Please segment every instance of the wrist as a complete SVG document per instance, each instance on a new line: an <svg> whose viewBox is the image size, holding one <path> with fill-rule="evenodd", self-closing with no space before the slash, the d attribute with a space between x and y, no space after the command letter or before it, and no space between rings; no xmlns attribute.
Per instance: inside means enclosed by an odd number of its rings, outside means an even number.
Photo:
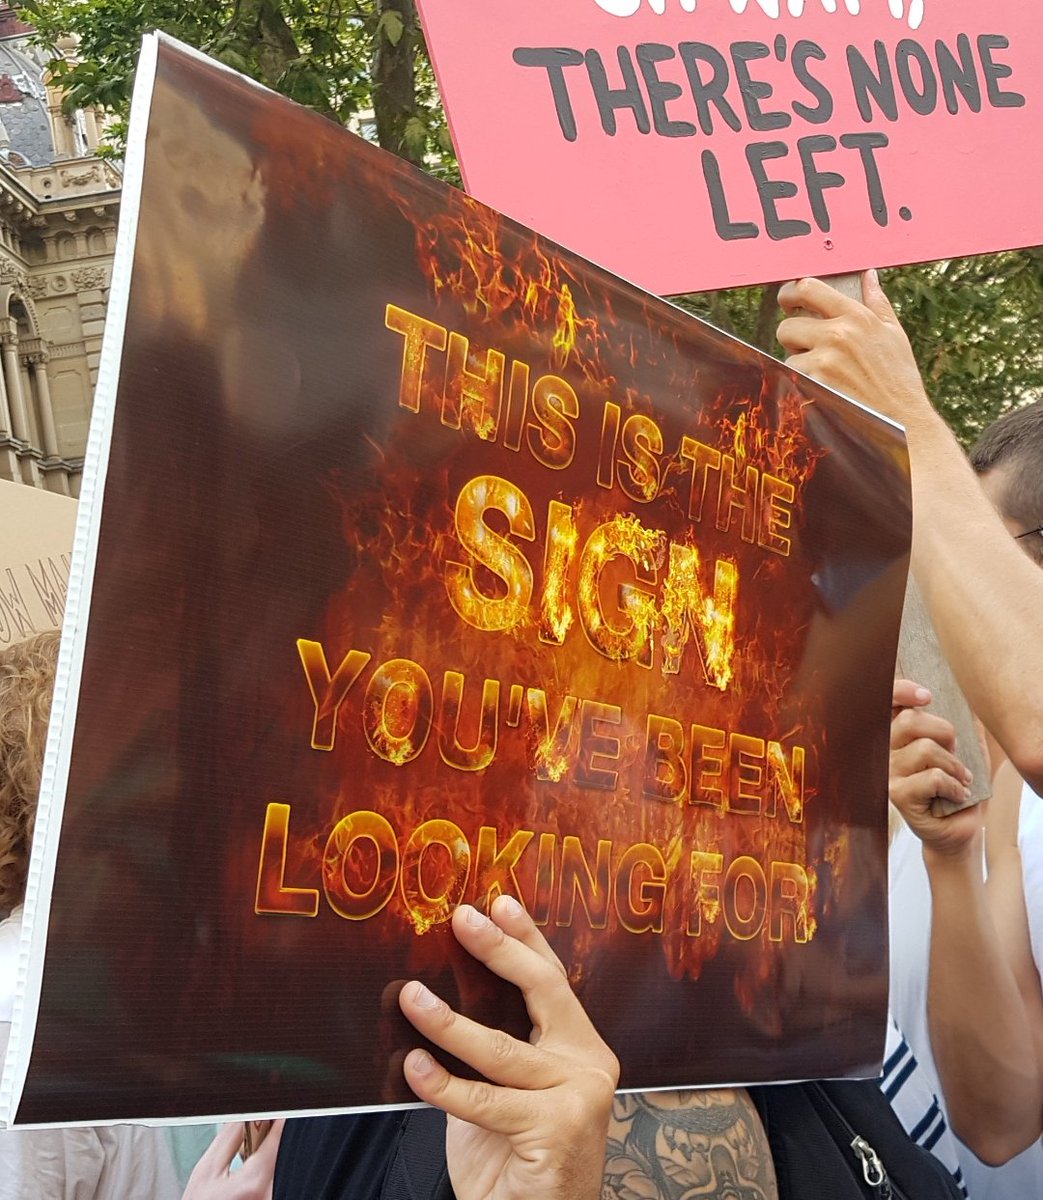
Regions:
<svg viewBox="0 0 1043 1200"><path fill-rule="evenodd" d="M969 876L975 876L980 880L983 876L983 845L980 833L976 833L972 838L933 843L924 842L923 847L923 859L929 875L942 875L965 878Z"/></svg>
<svg viewBox="0 0 1043 1200"><path fill-rule="evenodd" d="M890 395L887 409L905 429L911 445L915 445L921 441L932 441L943 433L950 433L949 428L932 403L920 377L916 376L894 380L895 389Z"/></svg>

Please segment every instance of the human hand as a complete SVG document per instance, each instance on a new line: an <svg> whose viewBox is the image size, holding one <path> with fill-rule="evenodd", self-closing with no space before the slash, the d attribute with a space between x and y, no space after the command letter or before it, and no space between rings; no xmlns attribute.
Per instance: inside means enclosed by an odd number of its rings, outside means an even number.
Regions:
<svg viewBox="0 0 1043 1200"><path fill-rule="evenodd" d="M237 1170L230 1170L243 1142L243 1122L224 1124L193 1170L181 1200L271 1200L276 1159L284 1124L283 1120L274 1121L271 1129L256 1151Z"/></svg>
<svg viewBox="0 0 1043 1200"><path fill-rule="evenodd" d="M784 284L779 293L779 304L787 315L780 323L776 336L788 355L786 363L805 374L909 426L933 414L908 339L873 270L862 274L862 302L844 295L820 279L806 278Z"/></svg>
<svg viewBox="0 0 1043 1200"><path fill-rule="evenodd" d="M399 1002L407 1019L430 1040L480 1072L489 1082L455 1078L423 1050L412 1050L403 1063L406 1080L418 1097L448 1112L447 1157L450 1178L458 1200L527 1200L534 1195L553 1200L596 1200L600 1196L608 1126L619 1063L594 1028L570 986L564 968L521 904L503 895L492 904L488 918L469 905L457 908L451 921L455 937L470 954L523 991L533 1028L528 1044L459 1015L415 980L401 990Z"/></svg>
<svg viewBox="0 0 1043 1200"><path fill-rule="evenodd" d="M915 834L936 853L955 856L970 851L982 826L982 815L973 807L946 814L942 800L961 806L968 804L972 775L956 756L955 730L948 721L925 710L931 699L930 692L911 681L899 679L894 684L890 745L889 796Z"/></svg>

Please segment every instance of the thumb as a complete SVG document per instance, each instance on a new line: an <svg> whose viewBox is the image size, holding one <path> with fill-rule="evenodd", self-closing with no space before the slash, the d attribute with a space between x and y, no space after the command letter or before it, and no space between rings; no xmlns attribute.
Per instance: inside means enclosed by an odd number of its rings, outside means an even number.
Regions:
<svg viewBox="0 0 1043 1200"><path fill-rule="evenodd" d="M884 321L897 323L897 317L891 304L879 281L878 271L872 268L863 272L861 280L862 286L862 301L873 313Z"/></svg>

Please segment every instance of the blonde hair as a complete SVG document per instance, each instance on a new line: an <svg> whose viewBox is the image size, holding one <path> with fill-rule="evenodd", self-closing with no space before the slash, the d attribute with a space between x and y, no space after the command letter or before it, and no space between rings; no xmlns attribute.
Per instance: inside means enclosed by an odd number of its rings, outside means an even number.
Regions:
<svg viewBox="0 0 1043 1200"><path fill-rule="evenodd" d="M60 634L52 630L0 651L0 912L10 910L23 900L38 799Z"/></svg>

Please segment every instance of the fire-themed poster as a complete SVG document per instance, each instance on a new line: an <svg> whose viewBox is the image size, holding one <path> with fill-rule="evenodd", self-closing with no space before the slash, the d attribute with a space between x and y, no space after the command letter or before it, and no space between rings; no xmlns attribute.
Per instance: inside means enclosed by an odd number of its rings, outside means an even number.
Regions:
<svg viewBox="0 0 1043 1200"><path fill-rule="evenodd" d="M410 1102L398 1064L417 1036L397 1013L393 983L417 976L476 1019L528 1035L520 996L458 951L447 922L454 905L514 893L546 931L632 1089L871 1073L880 1065L886 1003L886 780L890 694L910 535L908 460L900 429L664 302L644 294L317 116L164 39L148 41L139 71L114 299L81 512L24 951L28 982L4 1079L8 1109L23 1124L347 1109Z"/></svg>

